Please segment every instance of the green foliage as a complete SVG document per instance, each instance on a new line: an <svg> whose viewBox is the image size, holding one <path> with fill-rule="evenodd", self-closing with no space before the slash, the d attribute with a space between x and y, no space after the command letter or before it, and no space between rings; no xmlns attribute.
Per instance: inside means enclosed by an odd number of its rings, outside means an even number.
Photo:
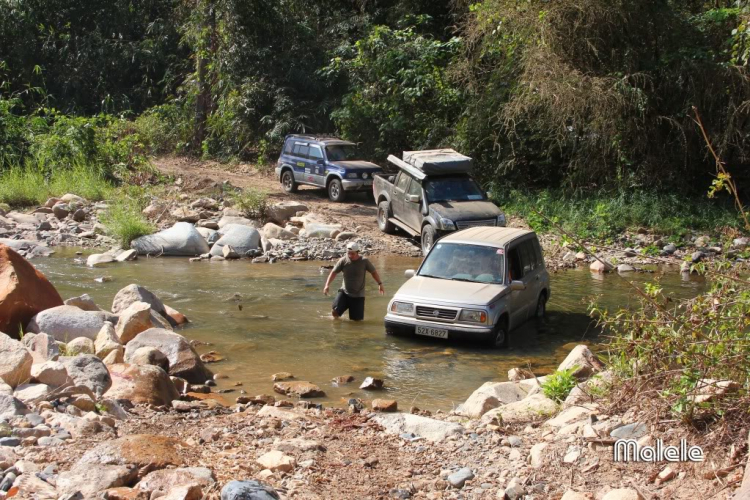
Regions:
<svg viewBox="0 0 750 500"><path fill-rule="evenodd" d="M14 166L0 173L0 202L5 203L13 207L22 207L36 205L43 203L46 199L48 192L44 174L40 169L29 166L27 169L19 166Z"/></svg>
<svg viewBox="0 0 750 500"><path fill-rule="evenodd" d="M553 373L548 375L541 387L544 394L549 398L558 403L563 402L567 397L572 389L577 385L577 381L573 374L575 367L567 370L558 370Z"/></svg>
<svg viewBox="0 0 750 500"><path fill-rule="evenodd" d="M156 228L145 219L141 212L143 207L139 200L131 198L125 195L112 201L108 208L101 217L101 221L109 235L117 239L123 249L129 248L131 241L141 236L151 234L155 232Z"/></svg>
<svg viewBox="0 0 750 500"><path fill-rule="evenodd" d="M246 217L256 219L264 220L268 207L268 194L264 191L248 188L250 189L240 190L229 196L236 209L243 213Z"/></svg>

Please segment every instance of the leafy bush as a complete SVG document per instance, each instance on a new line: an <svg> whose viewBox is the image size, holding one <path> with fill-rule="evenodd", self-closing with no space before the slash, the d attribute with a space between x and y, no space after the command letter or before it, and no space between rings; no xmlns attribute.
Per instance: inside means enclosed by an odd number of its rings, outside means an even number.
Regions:
<svg viewBox="0 0 750 500"><path fill-rule="evenodd" d="M238 191L229 197L236 208L243 213L246 217L251 218L265 220L268 204L268 193L250 188L245 190Z"/></svg>
<svg viewBox="0 0 750 500"><path fill-rule="evenodd" d="M145 235L151 234L155 232L156 228L144 218L141 212L141 207L131 199L126 197L113 201L112 203L101 217L101 221L109 235L117 239L123 249L129 248L131 241Z"/></svg>
<svg viewBox="0 0 750 500"><path fill-rule="evenodd" d="M577 385L577 381L573 375L574 369L569 369L567 370L558 370L548 376L545 381L541 386L543 393L549 398L559 403L563 402L567 397L572 389Z"/></svg>

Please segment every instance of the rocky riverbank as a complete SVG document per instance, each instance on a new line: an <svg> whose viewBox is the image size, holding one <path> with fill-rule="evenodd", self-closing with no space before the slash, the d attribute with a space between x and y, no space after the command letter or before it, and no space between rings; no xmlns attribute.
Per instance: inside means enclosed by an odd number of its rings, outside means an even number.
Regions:
<svg viewBox="0 0 750 500"><path fill-rule="evenodd" d="M0 498L198 499L343 498L442 498L575 499L730 498L742 481L746 460L744 442L725 448L715 446L717 439L687 431L677 423L645 412L645 405L634 404L623 412L606 397L617 381L601 360L581 344L559 366L577 378L578 384L563 401L554 401L544 389L547 379L520 369L511 370L507 381L487 382L452 411L430 413L401 402L379 399L374 389L372 400L351 400L348 408L325 408L314 402L319 392L303 382L283 382L284 374L277 374L276 395L245 395L232 402L212 390L214 376L189 340L178 332L185 318L142 287L133 284L121 290L106 311L85 296L62 300L49 282L11 248L0 246L0 329L12 333L20 322L26 335L19 341L0 333ZM619 438L637 440L638 446L679 445L681 438L691 445L703 445L704 462L614 462L613 443ZM708 384L704 398L720 397L722 392Z"/></svg>

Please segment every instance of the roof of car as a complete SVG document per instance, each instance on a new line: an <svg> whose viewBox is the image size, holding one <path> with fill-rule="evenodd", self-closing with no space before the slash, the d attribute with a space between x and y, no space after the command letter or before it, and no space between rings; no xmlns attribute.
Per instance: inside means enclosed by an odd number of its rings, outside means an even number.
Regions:
<svg viewBox="0 0 750 500"><path fill-rule="evenodd" d="M451 233L440 239L441 242L451 242L470 243L501 247L514 240L528 234L533 234L533 231L516 228L497 227L479 226Z"/></svg>
<svg viewBox="0 0 750 500"><path fill-rule="evenodd" d="M327 145L331 144L342 145L356 145L355 143L338 138L330 136L320 136L300 134L293 134L286 137L289 138L303 140L313 142L322 143Z"/></svg>

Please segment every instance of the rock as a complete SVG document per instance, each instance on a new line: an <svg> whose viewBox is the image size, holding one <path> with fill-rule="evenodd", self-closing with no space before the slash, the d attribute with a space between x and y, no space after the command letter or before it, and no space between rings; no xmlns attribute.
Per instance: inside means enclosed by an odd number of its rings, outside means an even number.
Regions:
<svg viewBox="0 0 750 500"><path fill-rule="evenodd" d="M23 402L12 396L8 395L0 395L0 418L9 418L29 413L27 406Z"/></svg>
<svg viewBox="0 0 750 500"><path fill-rule="evenodd" d="M346 241L350 240L355 239L359 236L356 233L352 232L341 232L336 236L335 240L338 241Z"/></svg>
<svg viewBox="0 0 750 500"><path fill-rule="evenodd" d="M129 307L136 302L144 302L150 305L153 310L163 317L167 317L165 306L159 298L151 292L145 288L135 284L132 284L118 291L113 300L112 307L112 312L116 314L122 313Z"/></svg>
<svg viewBox="0 0 750 500"><path fill-rule="evenodd" d="M25 473L18 476L11 489L17 489L13 498L26 499L58 499L57 489L40 478L35 474L31 473Z"/></svg>
<svg viewBox="0 0 750 500"><path fill-rule="evenodd" d="M353 376L349 375L345 376L339 376L332 379L332 385L337 386L345 385L354 381L355 379Z"/></svg>
<svg viewBox="0 0 750 500"><path fill-rule="evenodd" d="M169 465L182 466L186 459L186 452L189 447L186 442L173 438L159 435L141 434L134 434L111 440L101 442L83 455L77 464L124 465L132 464L140 468L150 464L155 469L163 469Z"/></svg>
<svg viewBox="0 0 750 500"><path fill-rule="evenodd" d="M72 204L77 204L81 205L86 203L85 199L81 197L71 193L67 193L60 198L60 201L69 204L74 203Z"/></svg>
<svg viewBox="0 0 750 500"><path fill-rule="evenodd" d="M85 221L87 214L85 210L81 209L78 209L74 211L72 216L73 220L77 222L81 222Z"/></svg>
<svg viewBox="0 0 750 500"><path fill-rule="evenodd" d="M30 263L10 247L0 243L0 332L4 332L13 337L18 337L20 332L34 316L43 310L63 305L62 299L54 287L41 272L37 271Z"/></svg>
<svg viewBox="0 0 750 500"><path fill-rule="evenodd" d="M136 479L138 471L135 467L129 467L122 465L108 465L80 464L68 471L60 473L57 479L57 490L63 494L71 494L79 492L86 498L96 498L97 494L107 489L127 485Z"/></svg>
<svg viewBox="0 0 750 500"><path fill-rule="evenodd" d="M129 362L130 357L141 347L153 347L165 354L169 362L169 374L175 376L183 378L192 383L202 383L211 378L213 374L204 365L188 341L182 336L168 330L156 328L152 328L141 333L126 346L125 355L125 361Z"/></svg>
<svg viewBox="0 0 750 500"><path fill-rule="evenodd" d="M124 361L124 355L125 349L121 346L119 346L104 357L102 360L105 366L110 366L114 364L123 363Z"/></svg>
<svg viewBox="0 0 750 500"><path fill-rule="evenodd" d="M558 371L573 369L572 375L579 379L587 378L604 369L604 364L596 357L586 345L578 345L572 350L562 363L558 367Z"/></svg>
<svg viewBox="0 0 750 500"><path fill-rule="evenodd" d="M535 375L529 370L522 368L513 368L508 371L508 377L509 381L517 381L535 378Z"/></svg>
<svg viewBox="0 0 750 500"><path fill-rule="evenodd" d="M648 429L646 425L642 423L638 422L621 426L617 428L610 433L610 436L619 439L637 439L644 436L648 433Z"/></svg>
<svg viewBox="0 0 750 500"><path fill-rule="evenodd" d="M231 246L239 255L243 255L248 251L257 249L260 244L260 234L256 228L250 226L235 224L230 224L222 227L220 231L222 235L213 246L210 251L212 256L223 256L223 250L224 246Z"/></svg>
<svg viewBox="0 0 750 500"><path fill-rule="evenodd" d="M735 238L732 243L732 248L735 249L742 250L750 246L750 238L745 237L741 237L739 238Z"/></svg>
<svg viewBox="0 0 750 500"><path fill-rule="evenodd" d="M101 311L101 309L97 306L92 298L88 294L84 294L77 297L70 298L64 301L64 305L68 305L77 307L85 311Z"/></svg>
<svg viewBox="0 0 750 500"><path fill-rule="evenodd" d="M275 392L288 395L295 395L301 398L307 398L325 396L325 393L317 386L305 381L296 381L294 382L278 382L274 384L273 388Z"/></svg>
<svg viewBox="0 0 750 500"><path fill-rule="evenodd" d="M729 380L701 379L696 385L695 390L696 394L689 397L694 402L698 404L706 403L718 399L722 396L737 391L740 387L739 383Z"/></svg>
<svg viewBox="0 0 750 500"><path fill-rule="evenodd" d="M554 401L541 394L534 394L519 401L503 405L484 414L481 419L482 424L488 424L495 420L504 424L513 424L529 422L543 418L552 414L557 410L557 406Z"/></svg>
<svg viewBox="0 0 750 500"><path fill-rule="evenodd" d="M376 399L372 401L372 407L373 411L382 412L397 412L397 401L394 400Z"/></svg>
<svg viewBox="0 0 750 500"><path fill-rule="evenodd" d="M677 249L676 245L670 243L670 244L665 245L662 249L663 252L669 255L675 254L674 253L678 250Z"/></svg>
<svg viewBox="0 0 750 500"><path fill-rule="evenodd" d="M79 354L94 354L95 349L93 340L85 337L78 337L67 343L66 348L66 356L75 356Z"/></svg>
<svg viewBox="0 0 750 500"><path fill-rule="evenodd" d="M341 225L331 225L318 223L312 224L308 223L305 226L306 237L311 238L336 238L341 231Z"/></svg>
<svg viewBox="0 0 750 500"><path fill-rule="evenodd" d="M643 496L635 489L628 488L612 489L602 497L602 500L644 500Z"/></svg>
<svg viewBox="0 0 750 500"><path fill-rule="evenodd" d="M474 479L475 475L471 468L465 467L451 474L447 477L447 481L455 488L460 489L464 487L466 481Z"/></svg>
<svg viewBox="0 0 750 500"><path fill-rule="evenodd" d="M294 375L290 373L286 372L279 372L272 375L272 381L283 381L287 380L294 379Z"/></svg>
<svg viewBox="0 0 750 500"><path fill-rule="evenodd" d="M213 245L221 236L221 235L217 230L204 227L196 227L196 229L203 237L209 245Z"/></svg>
<svg viewBox="0 0 750 500"><path fill-rule="evenodd" d="M628 264L621 264L617 266L617 272L620 273L627 273L634 272L636 271L635 267L632 266Z"/></svg>
<svg viewBox="0 0 750 500"><path fill-rule="evenodd" d="M138 334L155 326L151 320L151 305L146 302L137 301L132 303L124 310L120 312L120 316L115 331L120 344L125 345L136 337Z"/></svg>
<svg viewBox="0 0 750 500"><path fill-rule="evenodd" d="M33 362L32 356L27 350L22 343L9 337L0 331L0 380L14 388L30 379L31 370Z"/></svg>
<svg viewBox="0 0 750 500"><path fill-rule="evenodd" d="M68 375L65 366L60 361L49 361L42 363L33 365L31 371L31 380L40 383L53 387L58 387L64 385L68 382Z"/></svg>
<svg viewBox="0 0 750 500"><path fill-rule="evenodd" d="M567 490L563 496L560 500L596 500L593 494L589 492L577 492L573 490Z"/></svg>
<svg viewBox="0 0 750 500"><path fill-rule="evenodd" d="M697 263L701 261L705 258L705 254L704 253L700 251L696 251L691 254L691 262L693 263Z"/></svg>
<svg viewBox="0 0 750 500"><path fill-rule="evenodd" d="M113 256L109 254L92 254L88 256L86 263L87 267L95 268L99 267L103 267L109 263L116 262Z"/></svg>
<svg viewBox="0 0 750 500"><path fill-rule="evenodd" d="M18 386L14 392L15 397L28 405L43 400L51 391L50 386L42 383L31 383L27 384L22 384Z"/></svg>
<svg viewBox="0 0 750 500"><path fill-rule="evenodd" d="M273 488L254 480L247 480L239 481L235 480L228 483L221 489L221 500L279 500L280 498Z"/></svg>
<svg viewBox="0 0 750 500"><path fill-rule="evenodd" d="M450 436L455 435L463 434L464 428L460 425L455 423L442 421L411 414L398 413L376 414L372 420L384 427L386 433L400 435L406 433L410 433L423 438L429 441L436 442L442 441Z"/></svg>
<svg viewBox="0 0 750 500"><path fill-rule="evenodd" d="M286 455L282 452L277 450L268 452L258 458L256 462L264 468L272 471L291 472L296 464L294 458Z"/></svg>
<svg viewBox="0 0 750 500"><path fill-rule="evenodd" d="M96 337L94 344L94 351L97 357L103 359L109 355L112 352L122 347L121 346L114 327L111 322L105 322Z"/></svg>
<svg viewBox="0 0 750 500"><path fill-rule="evenodd" d="M221 230L227 227L232 225L245 226L251 228L255 228L256 224L252 220L239 216L235 216L225 215L218 221L218 228Z"/></svg>
<svg viewBox="0 0 750 500"><path fill-rule="evenodd" d="M185 467L187 468L167 469L152 472L145 476L137 485L137 489L152 495L156 492L161 493L167 493L176 485L180 485L181 487L206 489L215 484L215 478L213 472L209 469L202 467ZM197 500L203 497L198 495Z"/></svg>
<svg viewBox="0 0 750 500"><path fill-rule="evenodd" d="M25 224L35 226L44 219L44 215L40 214L36 215L32 214L25 214L13 211L6 214L6 218L14 221L20 224Z"/></svg>
<svg viewBox="0 0 750 500"><path fill-rule="evenodd" d="M195 256L209 252L209 246L205 240L192 224L185 222L178 222L170 228L151 235L142 236L132 241L130 246L140 255L190 256Z"/></svg>
<svg viewBox="0 0 750 500"><path fill-rule="evenodd" d="M367 377L360 386L359 389L372 390L378 390L382 389L384 384L383 380L371 377Z"/></svg>
<svg viewBox="0 0 750 500"><path fill-rule="evenodd" d="M598 260L596 260L590 264L590 271L597 273L606 273L612 270L612 265Z"/></svg>
<svg viewBox="0 0 750 500"><path fill-rule="evenodd" d="M530 451L529 460L531 466L537 468L544 464L545 460L548 458L548 454L544 452L550 443L542 442L538 443L531 447Z"/></svg>
<svg viewBox="0 0 750 500"><path fill-rule="evenodd" d="M200 198L190 203L190 208L201 208L209 210L218 210L218 202L212 198Z"/></svg>
<svg viewBox="0 0 750 500"><path fill-rule="evenodd" d="M121 262L132 261L136 260L138 255L137 251L133 249L128 249L130 250L125 250L118 254L115 258L116 262Z"/></svg>
<svg viewBox="0 0 750 500"><path fill-rule="evenodd" d="M149 404L157 406L170 406L172 401L179 398L179 394L166 372L157 366L143 365L114 364L109 367L112 383L111 388L107 391L106 396L113 399L125 399L130 401L134 404Z"/></svg>
<svg viewBox="0 0 750 500"><path fill-rule="evenodd" d="M5 470L9 468L14 465L19 458L13 450L7 447L0 447L0 470Z"/></svg>
<svg viewBox="0 0 750 500"><path fill-rule="evenodd" d="M198 212L190 209L186 207L179 207L171 212L171 216L175 219L180 222L184 222L195 223L200 220L200 216Z"/></svg>
<svg viewBox="0 0 750 500"><path fill-rule="evenodd" d="M325 447L316 441L299 438L294 438L274 443L274 449L287 453L321 452L326 451Z"/></svg>
<svg viewBox="0 0 750 500"><path fill-rule="evenodd" d="M35 333L27 333L23 338L22 343L30 353L35 363L42 363L48 360L56 360L60 354L59 347L56 340L52 336L45 333L33 334Z"/></svg>
<svg viewBox="0 0 750 500"><path fill-rule="evenodd" d="M290 201L279 202L268 207L266 214L267 219L278 224L283 224L292 218L299 212L308 212L308 207L302 203Z"/></svg>
<svg viewBox="0 0 750 500"><path fill-rule="evenodd" d="M165 304L164 305L167 317L170 319L170 323L177 326L189 323L188 318L183 314L169 306Z"/></svg>
<svg viewBox="0 0 750 500"><path fill-rule="evenodd" d="M262 228L263 236L267 239L292 240L297 239L297 235L273 223L269 222Z"/></svg>
<svg viewBox="0 0 750 500"><path fill-rule="evenodd" d="M222 255L226 260L238 259L241 257L239 253L236 252L232 246L228 245L224 245L222 248Z"/></svg>
<svg viewBox="0 0 750 500"><path fill-rule="evenodd" d="M66 342L79 337L84 337L94 340L101 329L105 321L116 321L115 317L103 311L85 311L73 306L62 305L42 311L32 318L27 327L27 331L35 333L44 332L53 336L56 340Z"/></svg>
<svg viewBox="0 0 750 500"><path fill-rule="evenodd" d="M501 405L519 401L527 396L527 391L523 389L520 385L513 382L487 382L475 391L474 391L462 406L461 413L466 416L473 418L479 418L491 409L496 408Z"/></svg>
<svg viewBox="0 0 750 500"><path fill-rule="evenodd" d="M289 410L283 410L274 406L263 406L257 415L260 417L268 417L275 418L281 420L291 421L300 420L307 420L304 416Z"/></svg>
<svg viewBox="0 0 750 500"><path fill-rule="evenodd" d="M57 219L61 220L66 218L70 213L66 205L62 203L58 203L51 207L54 215Z"/></svg>
<svg viewBox="0 0 750 500"><path fill-rule="evenodd" d="M61 358L69 376L75 385L83 386L89 388L98 398L105 393L111 387L112 381L108 369L100 359L93 355L80 355L73 358Z"/></svg>
<svg viewBox="0 0 750 500"><path fill-rule="evenodd" d="M162 352L155 348L150 346L146 346L139 348L129 357L128 362L134 365L151 366L160 367L166 374L169 370L169 361L165 355Z"/></svg>

